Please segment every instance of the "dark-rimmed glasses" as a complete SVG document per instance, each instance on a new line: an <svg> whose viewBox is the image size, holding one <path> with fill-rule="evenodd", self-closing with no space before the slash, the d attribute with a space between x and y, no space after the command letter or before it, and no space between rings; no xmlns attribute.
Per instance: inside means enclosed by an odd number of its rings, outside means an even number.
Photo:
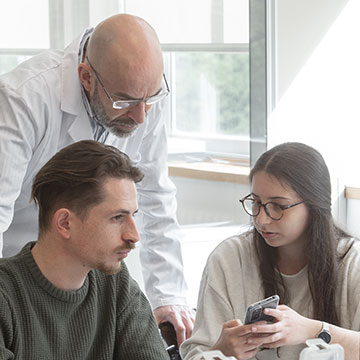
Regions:
<svg viewBox="0 0 360 360"><path fill-rule="evenodd" d="M112 107L115 109L123 109L127 108L131 106L135 106L143 102L148 106L150 106L164 99L170 92L170 89L165 75L163 72L163 78L167 89L161 89L159 93L155 95L142 99L116 100L115 102L105 87L99 75L95 69L90 62L88 57L86 54L86 58L89 64L90 68L91 68L109 100L112 102Z"/></svg>
<svg viewBox="0 0 360 360"><path fill-rule="evenodd" d="M304 201L300 201L293 204L287 205L283 205L273 202L261 203L261 201L251 198L252 194L250 194L239 200L241 202L244 209L247 214L253 217L258 216L262 207L263 207L267 216L274 220L280 220L283 216L285 210L289 209L298 205L304 203Z"/></svg>

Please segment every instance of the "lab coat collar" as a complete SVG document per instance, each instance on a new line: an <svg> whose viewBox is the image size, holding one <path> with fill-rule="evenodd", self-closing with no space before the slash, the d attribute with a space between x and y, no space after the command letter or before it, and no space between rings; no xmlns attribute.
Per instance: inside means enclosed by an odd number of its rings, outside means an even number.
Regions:
<svg viewBox="0 0 360 360"><path fill-rule="evenodd" d="M61 106L61 110L68 113L75 115L79 115L84 107L81 95L81 84L78 75L78 54L79 50L80 42L84 34L77 38L70 44L65 48L61 66L61 72L62 70L61 79L62 83Z"/></svg>
<svg viewBox="0 0 360 360"><path fill-rule="evenodd" d="M62 72L61 77L62 84L61 103L60 107L63 112L74 116L74 120L68 130L70 135L74 141L79 141L85 139L93 139L93 133L88 115L84 106L81 93L81 84L78 75L78 55L80 42L84 34L73 41L64 51L64 55L62 60L61 69Z"/></svg>

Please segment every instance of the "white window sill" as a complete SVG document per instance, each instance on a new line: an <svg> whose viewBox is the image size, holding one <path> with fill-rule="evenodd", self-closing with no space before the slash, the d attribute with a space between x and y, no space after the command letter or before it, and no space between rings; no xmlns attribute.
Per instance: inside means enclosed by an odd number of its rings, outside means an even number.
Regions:
<svg viewBox="0 0 360 360"><path fill-rule="evenodd" d="M345 189L345 198L350 199L356 199L360 200L360 188L354 187L350 187L346 186Z"/></svg>
<svg viewBox="0 0 360 360"><path fill-rule="evenodd" d="M241 184L248 184L249 182L248 177L250 169L249 165L243 160L224 159L218 158L212 158L212 159L200 161L193 161L173 160L168 162L169 174L170 176L174 176L206 180L212 181L231 182Z"/></svg>

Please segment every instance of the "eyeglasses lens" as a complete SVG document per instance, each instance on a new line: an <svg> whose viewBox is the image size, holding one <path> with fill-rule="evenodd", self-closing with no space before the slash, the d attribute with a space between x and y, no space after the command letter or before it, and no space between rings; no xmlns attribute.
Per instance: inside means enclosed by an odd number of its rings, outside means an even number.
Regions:
<svg viewBox="0 0 360 360"><path fill-rule="evenodd" d="M262 204L251 199L247 199L245 200L244 201L244 207L247 213L252 216L256 216L259 214ZM282 208L278 205L274 203L269 203L266 205L266 209L267 215L269 215L272 219L277 220L281 218L283 212Z"/></svg>
<svg viewBox="0 0 360 360"><path fill-rule="evenodd" d="M276 220L281 218L282 216L283 211L279 205L272 203L268 203L266 206L268 213L271 218Z"/></svg>

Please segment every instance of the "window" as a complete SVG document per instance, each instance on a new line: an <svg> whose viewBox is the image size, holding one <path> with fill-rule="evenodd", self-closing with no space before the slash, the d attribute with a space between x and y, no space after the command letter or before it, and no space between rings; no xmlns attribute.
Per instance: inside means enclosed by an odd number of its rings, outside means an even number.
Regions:
<svg viewBox="0 0 360 360"><path fill-rule="evenodd" d="M195 1L159 0L147 3L142 0L124 1L124 8L126 12L138 14L148 20L155 28L162 44L166 67L172 90L171 95L169 123L169 151L175 153L185 152L207 154L217 153L249 157L249 151L249 15L248 0L199 0Z"/></svg>
<svg viewBox="0 0 360 360"><path fill-rule="evenodd" d="M159 36L164 51L165 69L171 88L168 111L169 151L176 154L187 152L204 156L221 154L227 156L248 159L251 153L260 153L266 148L266 66L265 53L266 1L232 0L155 0L151 1L141 0L38 0L17 0L8 4L5 11L0 12L0 31L9 35L0 39L0 74L8 71L27 58L46 48L63 48L86 27L95 25L104 18L118 12L125 12L141 16L153 25Z"/></svg>
<svg viewBox="0 0 360 360"><path fill-rule="evenodd" d="M199 0L195 1L157 0L149 2L142 0L122 0L123 11L139 15L148 20L156 29L164 50L166 70L171 84L171 99L169 109L169 153L181 154L189 152L197 158L210 155L250 159L253 164L259 155L266 150L266 121L272 93L268 89L268 79L273 73L273 64L267 56L267 51L274 45L271 41L275 1L262 0L258 1L240 0Z"/></svg>
<svg viewBox="0 0 360 360"><path fill-rule="evenodd" d="M0 37L0 73L4 73L10 70L20 63L38 52L42 49L49 47L48 0L36 0L31 2L25 1L11 1L6 4L6 11L4 8L0 13L0 33L4 35ZM37 21L34 20L35 13ZM34 16L27 16L32 13Z"/></svg>

